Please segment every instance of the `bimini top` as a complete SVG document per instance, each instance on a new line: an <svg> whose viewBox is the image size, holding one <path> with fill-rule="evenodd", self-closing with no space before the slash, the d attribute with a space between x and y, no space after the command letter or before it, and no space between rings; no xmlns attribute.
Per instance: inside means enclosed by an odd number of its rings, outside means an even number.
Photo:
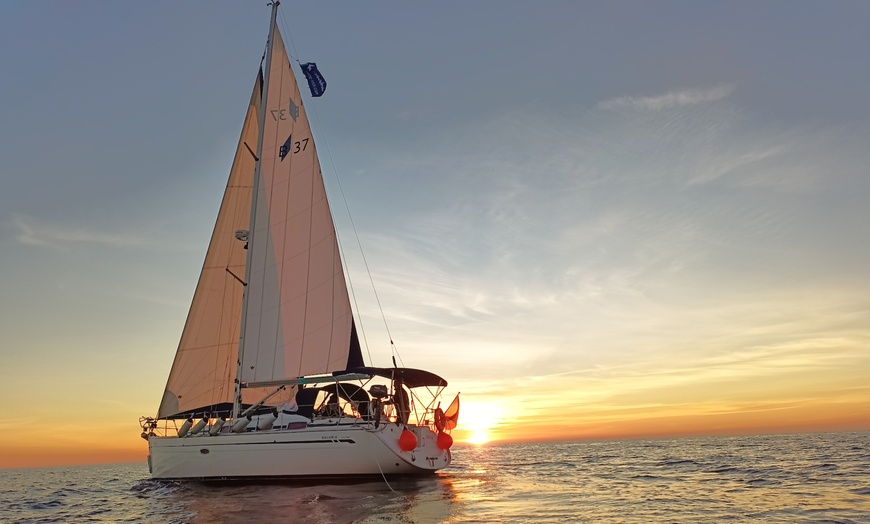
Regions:
<svg viewBox="0 0 870 524"><path fill-rule="evenodd" d="M388 368L366 367L358 367L331 373L335 376L355 373L378 376L393 379L400 379L407 387L412 388L427 386L432 387L446 387L448 382L436 374L423 370L408 368Z"/></svg>

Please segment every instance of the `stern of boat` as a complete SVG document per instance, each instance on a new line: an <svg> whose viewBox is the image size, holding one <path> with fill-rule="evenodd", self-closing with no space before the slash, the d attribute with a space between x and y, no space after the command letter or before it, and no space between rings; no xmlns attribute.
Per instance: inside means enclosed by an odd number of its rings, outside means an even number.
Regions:
<svg viewBox="0 0 870 524"><path fill-rule="evenodd" d="M438 434L428 427L412 425L403 426L394 424L387 424L382 430L375 433L379 440L399 458L412 468L424 471L436 471L447 467L451 463L452 457L449 448L441 449L438 445ZM411 446L412 440L403 435L406 431L411 433L417 441Z"/></svg>

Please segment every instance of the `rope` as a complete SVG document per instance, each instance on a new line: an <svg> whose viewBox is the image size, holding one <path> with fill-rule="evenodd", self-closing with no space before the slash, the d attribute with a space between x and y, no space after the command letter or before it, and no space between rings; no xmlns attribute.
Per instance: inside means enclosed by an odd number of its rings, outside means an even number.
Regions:
<svg viewBox="0 0 870 524"><path fill-rule="evenodd" d="M390 490L395 493L396 492L391 486L387 480L387 479L379 464L379 460L378 462L376 454L374 457L379 470L385 483Z"/></svg>

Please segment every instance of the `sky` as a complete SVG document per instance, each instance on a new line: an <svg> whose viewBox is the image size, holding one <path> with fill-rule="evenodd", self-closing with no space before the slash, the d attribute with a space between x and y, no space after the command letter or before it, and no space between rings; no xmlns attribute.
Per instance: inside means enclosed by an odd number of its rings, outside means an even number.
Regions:
<svg viewBox="0 0 870 524"><path fill-rule="evenodd" d="M460 391L463 404L456 440L509 441L633 438L870 429L870 130L868 2L543 2L450 0L436 3L285 2L278 20L293 57L316 62L329 84L324 98L306 100L368 346L375 365L389 365L391 335L406 366L432 370L449 380L448 397ZM136 420L156 413L206 249L263 48L270 13L264 2L128 2L0 2L0 399L0 468L144 460L148 450ZM360 245L378 293L373 297Z"/></svg>

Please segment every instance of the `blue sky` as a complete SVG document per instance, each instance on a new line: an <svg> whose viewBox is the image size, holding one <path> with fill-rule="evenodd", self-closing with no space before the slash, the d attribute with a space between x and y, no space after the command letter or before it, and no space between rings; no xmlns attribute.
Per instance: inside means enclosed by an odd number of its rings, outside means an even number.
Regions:
<svg viewBox="0 0 870 524"><path fill-rule="evenodd" d="M465 393L484 399L508 398L536 380L556 381L552 400L572 389L590 410L571 413L594 425L603 406L612 420L630 411L688 409L685 398L697 398L701 411L737 410L772 402L866 402L870 299L870 173L870 74L867 64L869 4L861 2L623 2L600 3L479 1L427 4L342 2L283 4L280 24L300 61L316 61L329 84L325 97L309 105L332 201L375 361L385 365L389 352L337 186L340 180L395 340L406 364L438 371ZM263 2L50 2L0 4L0 275L0 382L4 397L24 403L23 392L39 389L28 401L47 410L62 398L115 418L119 431L157 406L210 233L265 38L269 12Z"/></svg>

